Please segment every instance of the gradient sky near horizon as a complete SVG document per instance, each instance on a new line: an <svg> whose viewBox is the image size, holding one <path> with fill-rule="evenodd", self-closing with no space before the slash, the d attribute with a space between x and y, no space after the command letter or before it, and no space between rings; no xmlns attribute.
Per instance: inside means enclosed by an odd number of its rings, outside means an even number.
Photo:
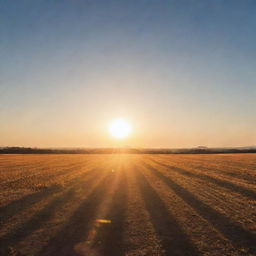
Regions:
<svg viewBox="0 0 256 256"><path fill-rule="evenodd" d="M186 0L167 1L155 0L117 1L76 0L50 1L46 0L16 0L11 1L0 1L0 146L75 147L94 147L124 145L139 147L190 147L202 145L211 147L256 145L256 1L251 0ZM108 134L108 125L112 120L120 117L125 118L132 123L134 132L130 137L120 143Z"/></svg>

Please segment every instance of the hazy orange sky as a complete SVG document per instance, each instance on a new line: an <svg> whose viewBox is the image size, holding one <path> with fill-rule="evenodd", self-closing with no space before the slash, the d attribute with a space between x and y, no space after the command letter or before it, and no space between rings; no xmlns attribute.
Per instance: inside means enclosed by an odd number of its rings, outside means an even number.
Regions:
<svg viewBox="0 0 256 256"><path fill-rule="evenodd" d="M146 147L190 147L202 145L211 147L256 145L256 11L256 3L252 1L152 1L62 1L58 3L50 1L19 1L1 2L0 17L1 17L0 30L1 37L0 48L0 146L75 147L98 147L121 146ZM133 134L120 142L109 135L108 127L112 120L122 117L129 120L133 127Z"/></svg>

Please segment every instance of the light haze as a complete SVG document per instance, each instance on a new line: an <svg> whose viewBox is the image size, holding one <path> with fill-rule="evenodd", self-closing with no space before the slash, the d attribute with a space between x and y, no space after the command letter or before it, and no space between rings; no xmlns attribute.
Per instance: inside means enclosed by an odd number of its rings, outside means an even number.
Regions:
<svg viewBox="0 0 256 256"><path fill-rule="evenodd" d="M179 1L140 0L134 1L78 1L28 1L0 1L0 146L75 147L106 147L119 145L139 147L190 147L202 145L213 147L256 145L256 1L217 0ZM108 128L111 121L120 118L125 118L131 122L134 132L120 143L109 135Z"/></svg>

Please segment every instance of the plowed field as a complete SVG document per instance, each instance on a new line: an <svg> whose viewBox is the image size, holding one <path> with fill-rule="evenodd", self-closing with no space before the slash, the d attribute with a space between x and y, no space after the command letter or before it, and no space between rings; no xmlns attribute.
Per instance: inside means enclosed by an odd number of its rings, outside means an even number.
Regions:
<svg viewBox="0 0 256 256"><path fill-rule="evenodd" d="M75 255L94 256L118 256L123 255L132 256L177 255L181 256L210 255L222 256L256 255L256 213L255 209L256 189L256 154L176 155L114 155L0 155L0 218L1 255L49 256L71 256Z"/></svg>

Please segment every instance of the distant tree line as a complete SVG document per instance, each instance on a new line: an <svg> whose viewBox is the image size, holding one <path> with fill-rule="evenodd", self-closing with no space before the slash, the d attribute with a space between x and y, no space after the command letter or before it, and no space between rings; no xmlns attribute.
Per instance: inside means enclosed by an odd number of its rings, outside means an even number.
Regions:
<svg viewBox="0 0 256 256"><path fill-rule="evenodd" d="M165 149L135 148L93 148L71 149L58 149L48 148L46 149L42 148L20 147L2 147L0 150L0 154L114 154L118 153L129 154L199 154L234 153L256 153L256 147L232 148L213 148L201 147L193 148L171 149Z"/></svg>

